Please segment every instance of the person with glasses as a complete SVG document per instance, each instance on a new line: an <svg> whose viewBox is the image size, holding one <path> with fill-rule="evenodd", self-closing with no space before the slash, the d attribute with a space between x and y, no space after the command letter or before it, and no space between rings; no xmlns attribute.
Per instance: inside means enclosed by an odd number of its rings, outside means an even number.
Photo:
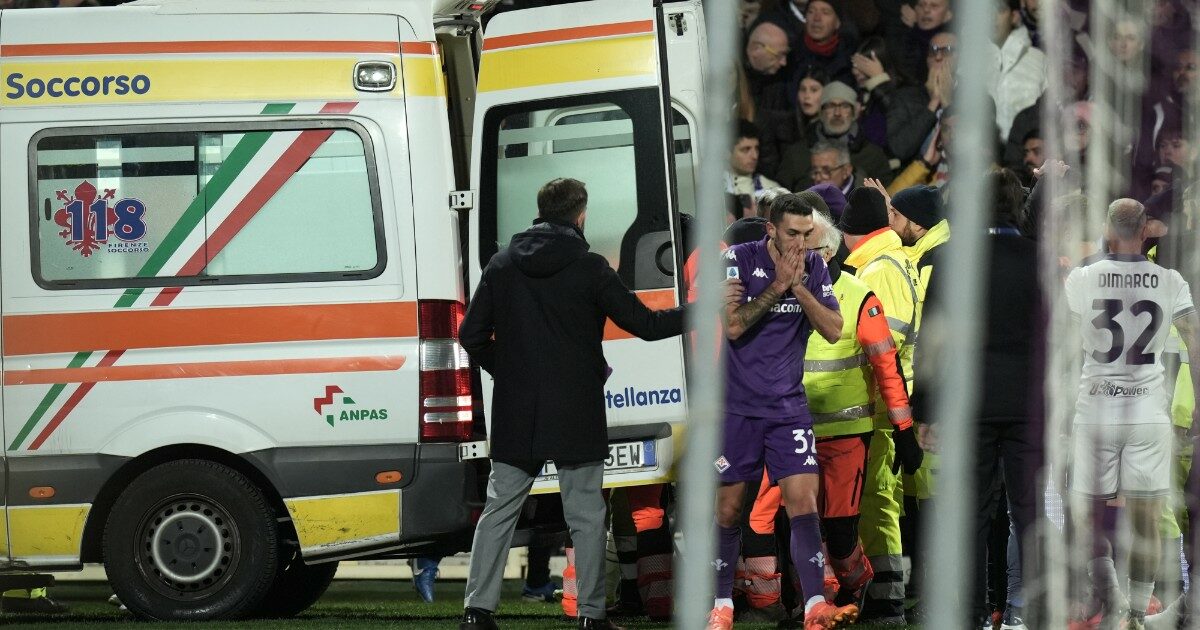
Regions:
<svg viewBox="0 0 1200 630"><path fill-rule="evenodd" d="M891 438L897 452L897 460L907 473L917 471L924 456L914 434L913 416L903 375L900 371L897 352L883 304L865 281L841 269L834 257L842 242L842 235L826 216L815 216L816 228L808 240L810 249L818 252L828 265L844 323L840 338L833 344L813 335L807 345L804 383L815 420L822 491L819 506L833 577L825 580L835 605L856 604L860 610L875 574L859 538L860 503L866 481L867 454L877 420L892 425Z"/></svg>
<svg viewBox="0 0 1200 630"><path fill-rule="evenodd" d="M947 32L935 35L927 48L925 59L926 75L925 87L930 99L927 107L930 112L939 113L943 109L950 106L952 101L954 80L953 75L956 64L956 55L957 37L952 33Z"/></svg>
<svg viewBox="0 0 1200 630"><path fill-rule="evenodd" d="M934 36L952 31L950 23L954 14L950 0L919 0L911 7L901 4L900 11L901 23L890 30L888 41L889 48L896 52L898 65L919 81L924 81L927 77L927 68L924 59Z"/></svg>
<svg viewBox="0 0 1200 630"><path fill-rule="evenodd" d="M761 18L748 33L738 76L738 116L754 123L759 129L759 157L758 170L773 177L779 164L783 147L797 140L798 134L794 111L794 96L790 89L794 55L787 32L777 16L769 15Z"/></svg>
<svg viewBox="0 0 1200 630"><path fill-rule="evenodd" d="M822 141L814 145L811 158L811 166L809 174L814 185L827 183L835 186L846 196L857 184L848 149L844 144L826 141Z"/></svg>
<svg viewBox="0 0 1200 630"><path fill-rule="evenodd" d="M830 182L842 189L846 194L854 187L851 181L851 173L862 173L853 180L857 181L864 177L874 177L891 182L892 170L883 148L869 141L861 131L857 120L861 111L855 90L845 83L834 81L826 85L822 90L820 117L810 131L811 142L793 144L786 149L776 177L789 190L805 189L815 183ZM844 145L850 158L833 163L826 159L814 161L817 146L822 143Z"/></svg>

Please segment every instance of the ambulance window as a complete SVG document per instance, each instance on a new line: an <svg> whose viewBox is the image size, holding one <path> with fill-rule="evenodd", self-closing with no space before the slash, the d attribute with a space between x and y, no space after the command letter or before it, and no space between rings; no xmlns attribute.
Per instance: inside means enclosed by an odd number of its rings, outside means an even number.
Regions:
<svg viewBox="0 0 1200 630"><path fill-rule="evenodd" d="M696 166L693 155L691 125L685 114L676 107L672 107L674 151L675 157L674 161L677 177L679 212L695 216L695 170ZM556 116L554 125L595 123L629 119L624 110L613 106L608 106ZM632 144L632 133L620 135L612 134L599 141L614 146L627 146ZM557 153L585 148L576 140L562 140L554 143L553 150ZM589 139L595 144L598 139Z"/></svg>
<svg viewBox="0 0 1200 630"><path fill-rule="evenodd" d="M378 262L372 198L362 139L351 130L337 130L320 142L316 149L223 248L211 255L206 273L213 275L242 275L333 272L360 272L374 268ZM224 150L242 141L244 134L209 135L206 139ZM210 228L210 240L217 234Z"/></svg>
<svg viewBox="0 0 1200 630"><path fill-rule="evenodd" d="M512 115L502 120L498 138L502 159L497 160L497 217L500 246L505 246L511 236L529 227L537 215L536 194L543 184L557 177L573 177L586 183L589 195L586 235L592 251L606 257L614 268L618 266L622 236L637 216L635 163L631 138L633 125L626 114L622 119L598 120L556 127L550 119L555 110L547 109Z"/></svg>
<svg viewBox="0 0 1200 630"><path fill-rule="evenodd" d="M655 90L634 90L496 107L489 111L484 123L484 149L480 217L480 252L482 265L517 233L529 227L537 215L536 194L542 185L557 177L577 178L587 185L589 200L585 235L593 252L605 256L629 288L642 289L672 287L673 279L658 262L671 257L666 178L663 165L659 101Z"/></svg>
<svg viewBox="0 0 1200 630"><path fill-rule="evenodd" d="M382 221L368 140L361 129L304 128L304 123L266 123L223 129L213 126L160 130L55 130L37 135L30 145L36 169L33 252L35 278L42 287L54 289L331 280L373 277L383 270Z"/></svg>

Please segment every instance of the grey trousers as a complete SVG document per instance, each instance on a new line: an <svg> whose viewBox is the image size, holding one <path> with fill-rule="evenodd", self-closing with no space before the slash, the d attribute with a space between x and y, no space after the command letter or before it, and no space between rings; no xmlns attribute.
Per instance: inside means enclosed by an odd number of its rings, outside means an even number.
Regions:
<svg viewBox="0 0 1200 630"><path fill-rule="evenodd" d="M499 603L503 573L516 524L536 475L509 464L493 461L488 483L486 503L474 535L469 573L464 602L466 606L495 612ZM564 512L575 550L579 616L598 619L606 618L605 584L606 506L602 495L603 462L557 467Z"/></svg>

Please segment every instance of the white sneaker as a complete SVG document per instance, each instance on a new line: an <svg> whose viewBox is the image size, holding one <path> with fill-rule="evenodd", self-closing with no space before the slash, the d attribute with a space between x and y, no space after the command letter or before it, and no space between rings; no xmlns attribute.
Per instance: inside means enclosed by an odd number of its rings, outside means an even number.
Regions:
<svg viewBox="0 0 1200 630"><path fill-rule="evenodd" d="M1014 606L1008 606L1005 611L1000 625L1001 630L1027 630L1027 626L1024 623L1021 615L1022 611L1020 607Z"/></svg>
<svg viewBox="0 0 1200 630"><path fill-rule="evenodd" d="M1179 616L1181 603L1188 594L1185 594L1168 605L1159 613L1145 617L1145 628L1148 630L1176 630L1179 626Z"/></svg>

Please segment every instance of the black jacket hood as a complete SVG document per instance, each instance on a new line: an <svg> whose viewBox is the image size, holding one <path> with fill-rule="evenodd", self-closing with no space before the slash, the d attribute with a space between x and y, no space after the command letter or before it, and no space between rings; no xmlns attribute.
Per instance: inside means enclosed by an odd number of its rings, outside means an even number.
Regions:
<svg viewBox="0 0 1200 630"><path fill-rule="evenodd" d="M552 276L582 257L589 251L590 247L579 228L573 224L556 220L537 219L532 227L514 236L509 245L509 253L516 267L528 277L543 278Z"/></svg>

